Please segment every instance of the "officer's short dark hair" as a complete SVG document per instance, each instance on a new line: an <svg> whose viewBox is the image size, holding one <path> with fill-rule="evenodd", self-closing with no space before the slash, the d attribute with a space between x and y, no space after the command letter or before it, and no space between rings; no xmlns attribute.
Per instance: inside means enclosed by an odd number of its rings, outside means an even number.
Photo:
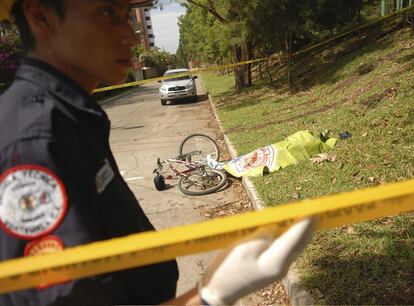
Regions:
<svg viewBox="0 0 414 306"><path fill-rule="evenodd" d="M17 0L13 7L12 11L12 15L20 33L21 44L24 51L28 51L33 50L36 46L36 41L32 31L31 30L23 9L23 0ZM63 19L65 15L64 0L39 0L39 4L53 8L59 16Z"/></svg>

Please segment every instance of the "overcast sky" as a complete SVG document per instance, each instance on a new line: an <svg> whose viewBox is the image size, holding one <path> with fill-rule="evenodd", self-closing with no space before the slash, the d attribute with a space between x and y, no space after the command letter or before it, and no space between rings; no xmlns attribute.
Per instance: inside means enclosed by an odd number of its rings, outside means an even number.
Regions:
<svg viewBox="0 0 414 306"><path fill-rule="evenodd" d="M154 33L155 37L155 45L160 48L171 53L175 53L178 47L179 40L178 17L185 13L185 8L177 3L174 3L169 5L164 5L163 10L157 9L151 10L151 15L153 26Z"/></svg>

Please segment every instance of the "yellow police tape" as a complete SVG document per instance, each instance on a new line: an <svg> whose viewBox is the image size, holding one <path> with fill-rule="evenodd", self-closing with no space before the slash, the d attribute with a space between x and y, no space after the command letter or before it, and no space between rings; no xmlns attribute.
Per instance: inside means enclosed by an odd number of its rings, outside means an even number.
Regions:
<svg viewBox="0 0 414 306"><path fill-rule="evenodd" d="M252 64L264 61L271 59L271 55L270 57L261 58L224 65L218 66L211 66L207 68L200 68L194 69L188 72L181 73L168 76L154 78L121 84L122 85L117 85L99 88L94 90L93 93L96 93L108 91L116 89L131 87L142 85L175 78L185 76L196 74L202 72L208 72L227 69L245 65ZM292 54L292 57L295 57L301 54L312 50L329 43L335 40L355 32L371 26L375 24L400 14L404 14L414 10L414 6L411 6L389 14L389 15L380 17L368 23L335 36L319 43L313 44L302 49ZM287 60L288 55L284 54L286 55L280 57L279 61Z"/></svg>
<svg viewBox="0 0 414 306"><path fill-rule="evenodd" d="M275 230L275 234L279 234L286 230L295 220L308 216L319 216L318 229L325 229L352 223L360 222L414 210L414 179L404 182L396 183L314 199L234 216L217 219L196 224L172 228L159 231L132 235L125 237L94 243L65 250L59 253L11 260L0 263L0 293L9 292L32 287L41 284L58 282L64 280L73 279L166 261L177 257L222 248L253 233L259 228L272 225Z"/></svg>
<svg viewBox="0 0 414 306"><path fill-rule="evenodd" d="M200 68L194 69L188 72L179 73L171 75L160 77L143 80L136 81L123 84L99 88L94 90L93 93L97 93L116 89L123 88L131 87L150 83L154 83L165 80L177 78L184 76L192 75L203 72L212 71L230 68L258 62L266 60L268 58L259 58L261 59L256 59L230 64L219 66L213 66L206 68Z"/></svg>

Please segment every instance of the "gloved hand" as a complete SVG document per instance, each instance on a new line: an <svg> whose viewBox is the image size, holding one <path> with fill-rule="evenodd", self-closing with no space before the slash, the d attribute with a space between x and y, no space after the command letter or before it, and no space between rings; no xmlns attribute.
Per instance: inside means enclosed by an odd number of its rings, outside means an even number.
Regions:
<svg viewBox="0 0 414 306"><path fill-rule="evenodd" d="M284 277L288 270L290 265L310 241L315 228L316 220L308 218L294 224L290 229L277 238L275 238L272 232L268 230L265 232L259 233L253 238L238 244L224 252L216 261L207 273L199 283L199 294L203 301L209 305L230 305L235 303L238 299L270 284Z"/></svg>

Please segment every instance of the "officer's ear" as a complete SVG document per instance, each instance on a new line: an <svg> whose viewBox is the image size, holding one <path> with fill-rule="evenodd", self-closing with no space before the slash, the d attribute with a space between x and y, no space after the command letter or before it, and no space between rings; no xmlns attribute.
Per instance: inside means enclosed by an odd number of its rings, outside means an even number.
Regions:
<svg viewBox="0 0 414 306"><path fill-rule="evenodd" d="M35 36L36 41L39 40L47 39L53 31L52 25L53 23L53 14L55 14L54 10L47 6L41 4L39 0L23 0L23 10L31 30Z"/></svg>

